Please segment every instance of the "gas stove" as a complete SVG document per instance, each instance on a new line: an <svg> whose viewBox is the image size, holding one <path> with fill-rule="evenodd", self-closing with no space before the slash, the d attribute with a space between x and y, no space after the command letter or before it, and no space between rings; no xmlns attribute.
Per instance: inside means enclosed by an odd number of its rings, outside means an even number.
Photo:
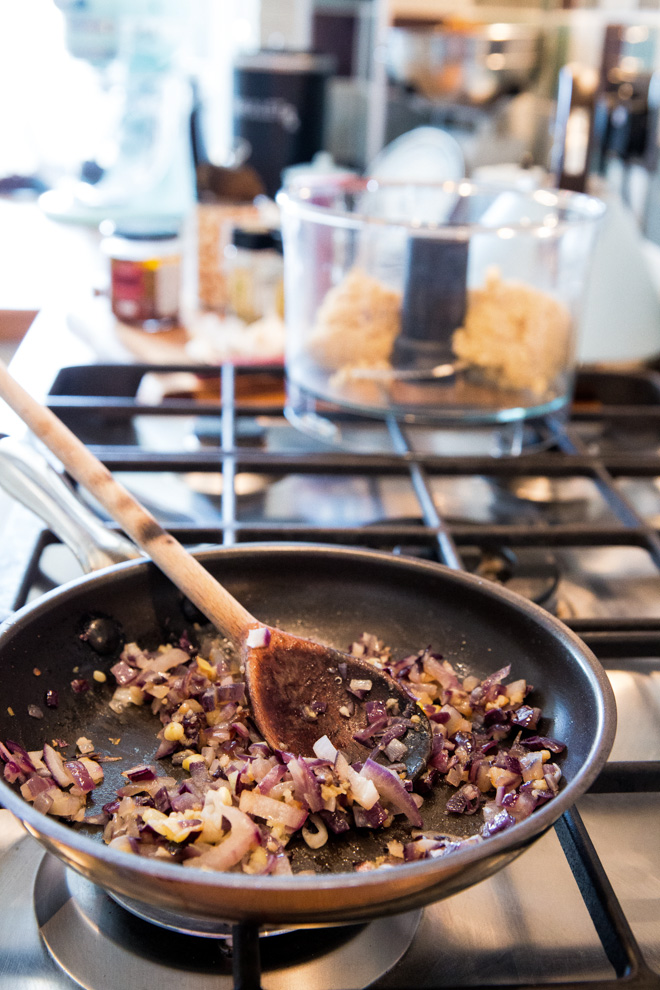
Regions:
<svg viewBox="0 0 660 990"><path fill-rule="evenodd" d="M283 415L283 371L273 366L213 369L188 365L105 364L81 342L39 317L14 360L14 374L54 409L184 544L195 545L282 539L366 546L436 560L498 580L554 612L583 637L605 666L616 694L619 725L610 761L587 795L525 854L488 880L420 911L377 920L369 924L261 933L261 975L254 970L256 933L219 925L211 931L137 915L135 905L117 902L47 854L7 811L0 811L0 990L124 990L128 987L190 988L263 987L267 990L496 986L589 988L660 987L660 378L652 372L582 372L570 421L558 425L541 450L517 457L446 453L433 430L348 417L350 430L369 441L363 450L333 448L293 428ZM73 556L29 511L1 496L0 533L3 549L0 606L6 612L80 573ZM5 413L0 432L21 433L20 425Z"/></svg>

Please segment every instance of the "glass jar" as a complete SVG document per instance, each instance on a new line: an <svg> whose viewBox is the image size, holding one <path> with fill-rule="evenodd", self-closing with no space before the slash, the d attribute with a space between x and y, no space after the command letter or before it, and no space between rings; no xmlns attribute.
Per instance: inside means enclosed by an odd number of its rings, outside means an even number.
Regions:
<svg viewBox="0 0 660 990"><path fill-rule="evenodd" d="M112 312L121 322L153 332L170 329L178 324L181 288L182 242L178 225L154 225L152 221L137 221L120 225L101 223L101 233L110 234L103 239L101 247L110 260L110 293Z"/></svg>
<svg viewBox="0 0 660 990"><path fill-rule="evenodd" d="M276 316L283 318L283 263L281 247L281 239L275 231L266 229L235 227L232 233L231 241L224 250L228 310L246 323L251 324L262 318Z"/></svg>

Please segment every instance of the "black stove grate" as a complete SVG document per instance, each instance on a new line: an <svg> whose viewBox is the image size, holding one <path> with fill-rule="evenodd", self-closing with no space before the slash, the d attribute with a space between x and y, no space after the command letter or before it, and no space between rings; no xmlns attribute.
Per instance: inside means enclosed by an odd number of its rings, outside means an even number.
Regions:
<svg viewBox="0 0 660 990"><path fill-rule="evenodd" d="M218 396L209 398L170 397L157 402L135 401L141 383L147 375L199 374L207 383L213 379L208 367L133 365L65 368L58 374L47 403L80 435L107 467L116 472L196 472L222 474L221 508L213 522L166 523L171 532L186 544L275 540L325 542L423 554L453 567L463 567L471 548L483 553L499 550L623 547L641 548L660 574L660 533L656 522L647 520L617 482L621 479L653 479L660 476L660 377L652 372L621 373L597 372L581 374L570 422L554 426L549 449L516 457L448 456L417 449L410 428L393 421L386 424L387 450L361 453L302 444L274 451L246 441L246 423L283 420L282 374L277 368L223 368L216 377ZM347 525L241 518L234 484L241 472L252 472L269 479L290 474L372 478L407 478L417 502L417 517ZM511 519L494 523L448 518L439 510L433 487L439 478L487 477L505 485L528 477L586 479L594 486L607 509L606 515L580 521ZM573 808L556 825L558 837L616 977L587 984L595 990L616 990L623 985L640 990L660 987L660 976L648 967L579 813ZM660 657L660 609L657 616L569 617L564 621L584 639L605 666L622 657ZM134 423L137 417L201 417L215 441L191 451L154 451L135 444ZM660 761L609 762L591 789L595 793L627 793L660 790ZM1 590L16 608L23 603L38 570L41 553L52 537L38 528L24 536L26 567L4 576ZM259 986L259 974L254 964L254 930L237 929L235 985L247 990ZM547 987L579 988L584 982L547 982ZM257 379L259 386L256 399L248 386Z"/></svg>

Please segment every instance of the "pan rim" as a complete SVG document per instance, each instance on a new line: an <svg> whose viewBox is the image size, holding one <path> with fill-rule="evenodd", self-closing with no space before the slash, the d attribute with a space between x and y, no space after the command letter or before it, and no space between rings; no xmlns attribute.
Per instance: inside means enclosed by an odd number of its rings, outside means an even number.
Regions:
<svg viewBox="0 0 660 990"><path fill-rule="evenodd" d="M506 602L511 608L554 634L575 657L587 678L594 699L597 728L583 765L555 798L536 811L528 818L480 844L457 850L437 859L395 865L397 876L403 871L412 880L449 864L457 872L482 858L484 849L488 849L488 858L523 848L550 828L586 791L606 762L612 746L616 729L616 704L611 684L599 660L580 638L559 619L517 593L480 577L436 562L395 555L385 551L334 544L266 541L195 549L193 553L202 561L220 556L230 559L250 554L287 555L292 553L312 556L320 552L341 559L377 560L382 566L418 574L429 573L466 586L497 602ZM305 892L356 887L374 889L389 883L392 869L377 869L365 872L343 872L265 876L209 871L149 859L103 846L73 828L37 811L0 778L0 800L2 805L16 816L43 846L40 824L47 823L46 837L81 854L102 850L104 861L109 865L164 881L189 882L191 886L218 887L258 891ZM68 596L78 585L92 586L109 580L118 572L157 569L148 558L120 563L72 580L22 607L0 625L0 641L11 637L59 598Z"/></svg>

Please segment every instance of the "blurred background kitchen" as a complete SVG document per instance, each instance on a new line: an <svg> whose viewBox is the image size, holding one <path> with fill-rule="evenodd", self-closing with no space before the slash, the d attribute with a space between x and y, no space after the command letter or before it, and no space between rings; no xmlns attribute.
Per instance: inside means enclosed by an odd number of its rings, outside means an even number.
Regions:
<svg viewBox="0 0 660 990"><path fill-rule="evenodd" d="M579 355L583 362L653 361L660 353L660 186L658 110L660 103L660 10L657 2L452 3L435 0L29 0L0 7L0 218L0 331L10 350L36 311L59 300L79 333L96 333L107 298L110 265L126 266L149 257L176 259L176 303L146 320L130 301L119 299L110 318L125 326L179 331L178 341L196 360L281 356L283 303L279 286L276 191L300 171L372 173L388 178L443 180L464 175L529 186L546 184L594 192L609 203L608 219L599 242ZM94 293L94 307L81 297L82 286Z"/></svg>

